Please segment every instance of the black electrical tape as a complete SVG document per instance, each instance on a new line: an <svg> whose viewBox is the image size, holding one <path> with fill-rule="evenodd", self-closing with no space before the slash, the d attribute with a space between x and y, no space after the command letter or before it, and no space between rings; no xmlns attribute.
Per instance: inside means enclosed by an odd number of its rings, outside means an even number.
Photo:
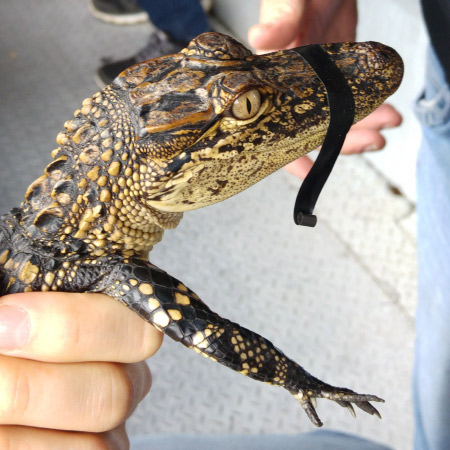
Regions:
<svg viewBox="0 0 450 450"><path fill-rule="evenodd" d="M301 56L313 69L326 88L330 115L329 126L322 147L314 164L301 186L296 199L294 210L294 220L296 224L313 227L317 224L317 219L313 212L317 200L331 172L342 147L347 133L353 122L355 109L352 92L343 74L321 45L316 44L300 47L291 50Z"/></svg>

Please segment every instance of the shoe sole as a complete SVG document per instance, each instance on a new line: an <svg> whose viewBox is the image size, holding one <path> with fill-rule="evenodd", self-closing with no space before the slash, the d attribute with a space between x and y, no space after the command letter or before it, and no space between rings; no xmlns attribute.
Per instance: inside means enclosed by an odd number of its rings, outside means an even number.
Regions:
<svg viewBox="0 0 450 450"><path fill-rule="evenodd" d="M120 15L109 14L98 10L90 3L88 5L90 13L96 18L104 22L117 25L132 25L147 22L149 19L148 14L144 11L132 14Z"/></svg>
<svg viewBox="0 0 450 450"><path fill-rule="evenodd" d="M205 12L208 13L211 11L213 4L213 0L200 0L201 5Z"/></svg>

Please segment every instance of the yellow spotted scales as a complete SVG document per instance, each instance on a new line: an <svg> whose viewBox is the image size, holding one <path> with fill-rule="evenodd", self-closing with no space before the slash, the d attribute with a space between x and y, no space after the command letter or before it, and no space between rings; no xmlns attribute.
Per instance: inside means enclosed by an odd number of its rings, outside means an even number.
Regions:
<svg viewBox="0 0 450 450"><path fill-rule="evenodd" d="M352 403L371 414L379 413L369 402L382 400L375 396L358 394L348 389L333 387L312 376L263 337L215 314L185 285L146 260L148 253L161 238L165 229L176 227L185 211L213 204L240 192L289 162L318 147L323 141L329 122L329 110L325 88L312 69L299 54L288 50L257 56L229 37L218 33L206 33L196 38L180 53L137 64L122 72L111 85L85 100L57 137L58 147L52 153L52 161L41 176L28 187L23 204L0 219L0 294L29 291L101 292L119 300L164 333L207 357L254 379L286 388L299 401L314 424L321 425L313 405L315 398L328 398L353 412ZM400 85L403 69L401 59L395 51L378 43L355 43L323 44L324 48L347 80L355 101L355 120L359 120L377 108Z"/></svg>

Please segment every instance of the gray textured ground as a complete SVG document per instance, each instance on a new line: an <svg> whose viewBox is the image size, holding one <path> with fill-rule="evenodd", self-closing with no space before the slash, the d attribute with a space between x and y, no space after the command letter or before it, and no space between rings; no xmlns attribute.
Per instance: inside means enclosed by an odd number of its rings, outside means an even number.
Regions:
<svg viewBox="0 0 450 450"><path fill-rule="evenodd" d="M402 219L410 214L411 206L404 198L393 195L384 179L358 156L340 160L319 205L319 225L314 229L297 228L290 217L299 181L281 171L248 191L222 204L187 214L178 229L167 233L163 242L155 249L152 260L194 289L214 310L268 337L311 372L329 382L383 397L387 402L380 407L382 422L361 412L356 420L335 404L319 401L319 412L326 426L371 437L401 450L410 448L412 426L409 375L412 362L413 336L413 313L415 305L415 241ZM41 173L55 144L55 136L83 99L97 90L93 80L94 72L102 56L128 56L145 43L149 25L120 28L96 21L88 13L86 0L47 1L3 0L0 4L0 174L1 210L5 211L20 202L27 185ZM133 432L256 433L294 433L313 428L297 403L286 391L252 381L207 360L166 339L164 347L150 362L154 377L153 390L130 420L129 430Z"/></svg>

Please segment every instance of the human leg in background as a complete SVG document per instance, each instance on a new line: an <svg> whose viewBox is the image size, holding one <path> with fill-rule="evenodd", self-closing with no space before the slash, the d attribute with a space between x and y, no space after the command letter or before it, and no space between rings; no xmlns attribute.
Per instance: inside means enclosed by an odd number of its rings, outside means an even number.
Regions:
<svg viewBox="0 0 450 450"><path fill-rule="evenodd" d="M194 435L172 434L139 436L131 438L131 450L163 449L168 450L207 450L211 449L220 450L233 450L237 449L256 450L342 450L393 450L389 447L350 434L327 430L319 430L295 435L285 435L281 434L275 435Z"/></svg>
<svg viewBox="0 0 450 450"><path fill-rule="evenodd" d="M149 15L154 26L167 34L173 40L186 43L201 33L209 30L208 20L199 0L173 0L169 1L153 0L137 0L138 5Z"/></svg>
<svg viewBox="0 0 450 450"><path fill-rule="evenodd" d="M444 450L449 448L450 440L450 230L450 90L438 59L433 50L428 52L425 91L416 106L417 115L422 124L423 132L422 146L419 153L417 178L418 192L417 206L418 220L419 303L416 316L416 348L413 387L416 425L415 450Z"/></svg>
<svg viewBox="0 0 450 450"><path fill-rule="evenodd" d="M169 1L155 0L139 0L136 4L149 15L156 30L152 32L146 45L136 54L127 58L112 62L106 62L97 70L96 80L100 87L110 83L117 75L128 67L138 62L178 52L187 45L190 40L199 34L210 30L208 20L199 0L173 0Z"/></svg>

